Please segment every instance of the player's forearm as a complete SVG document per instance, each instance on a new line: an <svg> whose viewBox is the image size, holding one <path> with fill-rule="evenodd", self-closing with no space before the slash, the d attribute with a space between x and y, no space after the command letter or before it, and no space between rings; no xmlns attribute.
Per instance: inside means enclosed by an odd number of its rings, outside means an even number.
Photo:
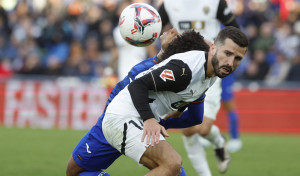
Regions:
<svg viewBox="0 0 300 176"><path fill-rule="evenodd" d="M184 111L180 118L168 118L167 120L161 119L160 124L166 128L166 129L173 128L185 128L200 124L202 123L204 110L204 103L200 103L202 104L190 104L187 111Z"/></svg>
<svg viewBox="0 0 300 176"><path fill-rule="evenodd" d="M136 79L138 80L134 80L130 85L129 83L128 89L130 93L133 103L138 112L143 120L144 121L145 121L151 118L154 118L154 115L150 107L148 100L148 87L146 83L141 79Z"/></svg>

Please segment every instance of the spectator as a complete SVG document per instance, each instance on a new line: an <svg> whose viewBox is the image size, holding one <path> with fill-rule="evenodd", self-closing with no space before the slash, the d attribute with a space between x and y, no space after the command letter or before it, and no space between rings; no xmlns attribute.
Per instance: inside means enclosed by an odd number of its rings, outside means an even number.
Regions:
<svg viewBox="0 0 300 176"><path fill-rule="evenodd" d="M4 34L4 36L8 36L6 35L10 34L10 30L9 26L8 17L5 11L2 7L1 5L0 8L0 33Z"/></svg>
<svg viewBox="0 0 300 176"><path fill-rule="evenodd" d="M122 4L127 4L135 2L143 2L150 3L156 1L134 1L130 0L126 1L115 0L93 1L62 0L48 1L32 0L34 1L18 1L15 8L8 9L4 9L0 5L0 59L6 58L5 62L13 72L20 74L27 74L24 70L26 64L33 64L32 68L35 68L35 59L28 59L39 56L39 62L44 69L44 74L57 75L55 76L66 75L99 76L103 75L103 71L108 65L114 68L114 73L118 72L117 62L118 54L120 48L115 45L121 42L114 42L112 37L113 29L117 26ZM261 71L264 64L258 64L257 61L252 62L254 55L257 50L262 50L265 54L265 61L269 67L276 63L277 53L282 53L286 59L285 63L289 62L292 66L286 79L291 81L300 79L300 74L297 75L297 55L299 54L300 42L300 29L299 10L300 5L299 1L291 1L289 5L292 7L290 13L285 14L285 19L279 11L279 6L277 1L271 1L238 0L234 1L228 1L229 5L233 7L239 21L242 26L249 37L250 43L248 54L250 64L245 63L242 68L238 70L238 79L258 79L263 80ZM89 56L91 51L82 51L82 56L72 55L69 48L73 41L78 41L84 44L92 36L98 39L97 53L98 59L92 65ZM144 54L152 55L148 47ZM74 62L78 64L78 68L73 67Z"/></svg>
<svg viewBox="0 0 300 176"><path fill-rule="evenodd" d="M266 55L264 51L262 50L257 50L254 52L253 59L250 64L248 68L246 69L245 76L244 78L247 80L260 80L260 81L264 80L265 77L269 70L269 65L266 61Z"/></svg>
<svg viewBox="0 0 300 176"><path fill-rule="evenodd" d="M264 22L261 26L259 30L259 35L255 41L254 41L252 46L254 46L254 50L261 50L265 52L267 52L271 50L275 42L275 38L273 36L273 24L270 22Z"/></svg>
<svg viewBox="0 0 300 176"><path fill-rule="evenodd" d="M292 60L292 64L291 69L290 69L286 80L289 81L298 81L299 83L300 79L300 58L299 54L293 59Z"/></svg>
<svg viewBox="0 0 300 176"><path fill-rule="evenodd" d="M6 79L10 78L13 74L13 70L10 67L9 60L8 58L3 58L5 59L0 60L0 80Z"/></svg>
<svg viewBox="0 0 300 176"><path fill-rule="evenodd" d="M275 34L277 40L276 43L276 50L283 53L287 58L289 60L293 59L298 53L296 52L299 52L300 42L300 37L293 33L293 31L292 26L288 23L283 23L277 30L277 31Z"/></svg>
<svg viewBox="0 0 300 176"><path fill-rule="evenodd" d="M29 55L25 58L24 63L22 69L18 72L19 74L34 75L43 75L44 73L44 69L41 64L40 57L40 55L36 52L33 51L28 54Z"/></svg>
<svg viewBox="0 0 300 176"><path fill-rule="evenodd" d="M266 83L269 85L273 86L277 85L286 79L287 75L291 65L289 61L286 58L284 54L280 53L276 54L276 60L274 64L271 67L267 75L266 76Z"/></svg>
<svg viewBox="0 0 300 176"><path fill-rule="evenodd" d="M78 41L73 41L71 44L70 48L70 52L69 57L64 64L62 70L62 74L65 76L79 76L80 74L79 66L83 59L83 49L81 43Z"/></svg>
<svg viewBox="0 0 300 176"><path fill-rule="evenodd" d="M246 35L248 36L249 42L249 48L248 48L250 53L253 53L255 49L255 47L254 43L257 38L258 34L258 31L257 26L254 25L254 24L250 24L246 26L245 29Z"/></svg>

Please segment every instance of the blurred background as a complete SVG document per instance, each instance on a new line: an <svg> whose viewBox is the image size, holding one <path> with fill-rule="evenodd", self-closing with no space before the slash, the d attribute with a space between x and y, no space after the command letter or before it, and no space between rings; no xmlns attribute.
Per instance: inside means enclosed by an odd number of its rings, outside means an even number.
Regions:
<svg viewBox="0 0 300 176"><path fill-rule="evenodd" d="M0 0L0 79L2 93L0 97L1 103L0 124L7 126L28 126L88 129L97 119L104 106L107 95L117 82L122 77L119 58L132 52L122 46L125 42L117 36L118 19L121 12L128 4L135 2L143 2L148 3L158 8L162 1L158 0L127 1L117 0ZM241 107L245 107L244 111L257 112L257 115L262 116L261 111L255 111L255 107L249 108L249 104L255 104L260 107L257 102L262 102L268 111L276 110L282 113L274 112L279 119L283 117L279 115L300 116L299 110L300 72L300 0L228 0L228 4L236 15L240 25L249 38L250 42L249 51L239 67L235 72L236 80L234 88L237 94L238 107L243 114ZM157 53L140 47L141 53L125 61L134 65L137 61L133 61L137 58L144 59ZM250 102L245 101L239 94L243 94L249 92ZM255 92L268 89L262 96L256 96ZM151 47L159 49L160 45L157 40ZM247 125L246 121L241 120L241 128ZM289 103L281 103L277 106L273 104L280 101ZM277 90L281 93L273 93ZM281 108L280 104L286 106Z"/></svg>
<svg viewBox="0 0 300 176"><path fill-rule="evenodd" d="M127 4L135 2L146 2L157 8L162 1L158 0L129 1L119 0L0 0L0 129L3 130L8 127L43 129L76 129L87 130L95 123L98 117L102 112L108 95L121 76L118 59L121 51L118 39L114 36L120 13ZM300 129L300 0L227 0L228 4L236 15L239 23L250 41L249 51L239 67L235 72L236 80L234 88L236 95L237 110L240 115L240 124L241 132L295 134L299 137ZM221 109L216 122L223 131L227 131L227 120L224 113ZM78 137L69 144L68 152L69 156L76 143L84 133L80 133ZM16 132L4 131L0 135L0 141L10 141L11 137L6 139L5 134L12 135ZM148 57L153 56L154 53L143 48ZM159 50L160 45L158 40L152 45ZM42 172L27 175L46 175ZM0 159L0 168L4 161ZM300 174L299 168L294 174ZM270 146L277 145L270 141ZM14 170L7 170L8 175ZM68 157L62 159L66 163ZM290 142L291 146L297 145Z"/></svg>
<svg viewBox="0 0 300 176"><path fill-rule="evenodd" d="M12 79L16 76L57 76L93 77L97 78L105 76L105 71L111 70L108 74L117 74L116 65L113 61L117 50L113 35L113 30L118 24L119 13L124 7L122 0L0 0L0 7L0 73L1 79ZM236 74L239 81L259 81L271 86L279 86L282 82L300 83L300 62L299 53L300 41L299 37L300 33L300 2L296 0L228 0L229 5L238 17L238 21L249 38L251 44L247 55ZM157 8L161 1L137 1L149 3Z"/></svg>

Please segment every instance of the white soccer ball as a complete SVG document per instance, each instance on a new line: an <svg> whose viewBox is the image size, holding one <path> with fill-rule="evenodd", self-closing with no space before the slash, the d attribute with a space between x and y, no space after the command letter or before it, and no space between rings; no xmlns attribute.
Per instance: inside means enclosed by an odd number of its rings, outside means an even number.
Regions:
<svg viewBox="0 0 300 176"><path fill-rule="evenodd" d="M120 16L119 21L120 31L121 35L125 41L132 45L140 47L147 46L153 43L159 36L161 32L162 26L162 24L160 16L156 9L150 5L143 3L135 3L126 7L122 12Z"/></svg>

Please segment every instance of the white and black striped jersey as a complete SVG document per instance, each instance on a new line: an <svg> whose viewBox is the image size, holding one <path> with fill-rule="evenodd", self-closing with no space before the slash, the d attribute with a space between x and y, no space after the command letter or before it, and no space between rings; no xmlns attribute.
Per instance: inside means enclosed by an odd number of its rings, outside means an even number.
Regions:
<svg viewBox="0 0 300 176"><path fill-rule="evenodd" d="M176 54L158 64L155 65L148 70L137 75L135 80L132 82L118 94L108 106L105 113L117 114L121 116L125 116L140 117L144 120L155 117L159 121L160 117L163 117L169 113L182 107L200 98L215 81L217 77L209 78L205 77L206 71L207 53L200 51L191 51L183 53Z"/></svg>
<svg viewBox="0 0 300 176"><path fill-rule="evenodd" d="M170 22L180 33L186 30L193 29L198 32L208 40L213 41L217 35L221 28L221 23L227 26L232 26L239 27L235 19L234 15L227 5L226 0L164 0L163 4L159 7L159 14L161 15L162 21L163 26Z"/></svg>

